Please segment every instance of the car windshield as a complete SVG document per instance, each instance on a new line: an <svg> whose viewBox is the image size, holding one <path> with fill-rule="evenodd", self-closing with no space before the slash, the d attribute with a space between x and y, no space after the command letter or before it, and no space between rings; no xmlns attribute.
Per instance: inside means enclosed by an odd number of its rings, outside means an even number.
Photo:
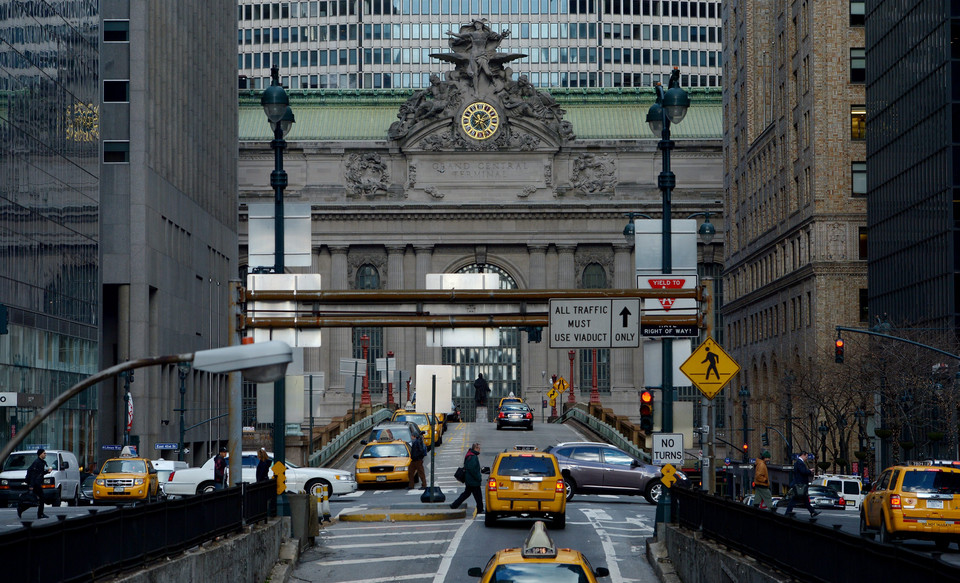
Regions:
<svg viewBox="0 0 960 583"><path fill-rule="evenodd" d="M831 487L827 486L809 486L809 494L821 495L834 496L838 496L838 492Z"/></svg>
<svg viewBox="0 0 960 583"><path fill-rule="evenodd" d="M32 463L36 456L35 454L12 454L5 462L3 466L3 471L20 470L26 470Z"/></svg>
<svg viewBox="0 0 960 583"><path fill-rule="evenodd" d="M587 583L589 579L581 566L574 564L552 563L520 563L516 564L504 564L496 566L491 582L503 582L520 583L548 581L552 583Z"/></svg>
<svg viewBox="0 0 960 583"><path fill-rule="evenodd" d="M370 441L374 441L380 439L383 434L389 431L393 439L397 439L409 442L413 440L412 439L409 428L405 427L393 427L389 428L373 429L370 436Z"/></svg>
<svg viewBox="0 0 960 583"><path fill-rule="evenodd" d="M921 470L917 471L908 471L904 473L902 488L902 492L929 493L960 494L960 472L948 472L937 470Z"/></svg>
<svg viewBox="0 0 960 583"><path fill-rule="evenodd" d="M528 406L521 404L511 403L503 406L501 410L508 412L525 412L529 410Z"/></svg>
<svg viewBox="0 0 960 583"><path fill-rule="evenodd" d="M106 461L100 473L146 473L146 468L143 460L123 460L115 459Z"/></svg>
<svg viewBox="0 0 960 583"><path fill-rule="evenodd" d="M501 460L497 470L498 474L504 476L551 476L555 475L554 466L549 458L537 456L505 456Z"/></svg>
<svg viewBox="0 0 960 583"><path fill-rule="evenodd" d="M404 422L409 421L417 424L418 425L425 425L430 424L427 415L423 414L404 414L396 417L393 421Z"/></svg>
<svg viewBox="0 0 960 583"><path fill-rule="evenodd" d="M408 457L407 448L402 444L381 444L368 446L361 455L361 458L374 458L397 457Z"/></svg>

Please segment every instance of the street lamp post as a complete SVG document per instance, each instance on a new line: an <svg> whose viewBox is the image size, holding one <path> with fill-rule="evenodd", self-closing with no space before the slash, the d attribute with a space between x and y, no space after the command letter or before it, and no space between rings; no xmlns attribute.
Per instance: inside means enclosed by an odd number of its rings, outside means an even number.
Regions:
<svg viewBox="0 0 960 583"><path fill-rule="evenodd" d="M177 364L179 381L180 407L176 410L180 413L179 426L178 461L184 461L185 417L185 396L186 392L185 381L191 367L190 362L182 362Z"/></svg>
<svg viewBox="0 0 960 583"><path fill-rule="evenodd" d="M589 404L595 404L599 405L601 402L599 397L597 373L597 356L598 352L597 349L592 349L592 377L591 392L589 400Z"/></svg>
<svg viewBox="0 0 960 583"><path fill-rule="evenodd" d="M369 374L364 374L362 383L361 406L368 406L372 404L369 389L368 380ZM369 372L368 358L369 338L370 337L365 334L361 336L362 358L365 366Z"/></svg>
<svg viewBox="0 0 960 583"><path fill-rule="evenodd" d="M573 405L577 402L574 393L574 361L576 354L576 350L571 350L568 352L568 356L570 364L570 377L568 385L568 404Z"/></svg>
<svg viewBox="0 0 960 583"><path fill-rule="evenodd" d="M288 182L287 175L283 167L283 152L286 147L285 137L295 121L293 113L289 105L289 99L279 80L279 67L275 63L271 69L272 84L261 95L261 104L273 131L271 146L274 152L275 165L270 181L275 193L274 229L275 233L275 257L274 274L284 273L284 225L283 192ZM274 383L274 460L282 463L285 461L285 380L282 378Z"/></svg>
<svg viewBox="0 0 960 583"><path fill-rule="evenodd" d="M389 366L390 360L394 357L394 353L391 351L387 351L386 368L387 392L387 401L386 401L388 408L395 403L394 402L392 391L392 385Z"/></svg>
<svg viewBox="0 0 960 583"><path fill-rule="evenodd" d="M826 463L826 437L829 430L825 423L821 423L818 428L821 435L821 463Z"/></svg>
<svg viewBox="0 0 960 583"><path fill-rule="evenodd" d="M679 68L674 68L670 77L668 90L664 91L661 84L657 83L656 87L657 99L647 112L646 120L652 132L661 136L658 147L662 154L662 170L658 176L658 186L662 193L662 271L664 276L672 273L672 252L671 195L677 179L670 168L670 153L675 144L670 138L670 123L679 124L685 116L690 104L689 95L679 86L680 74ZM672 339L665 338L661 340L662 346L662 432L673 432L673 353Z"/></svg>
<svg viewBox="0 0 960 583"><path fill-rule="evenodd" d="M741 399L742 407L743 439L744 448L743 449L743 461L745 464L748 460L748 448L746 447L748 444L748 422L749 418L748 411L748 400L750 396L750 393L747 387L743 385L738 394Z"/></svg>

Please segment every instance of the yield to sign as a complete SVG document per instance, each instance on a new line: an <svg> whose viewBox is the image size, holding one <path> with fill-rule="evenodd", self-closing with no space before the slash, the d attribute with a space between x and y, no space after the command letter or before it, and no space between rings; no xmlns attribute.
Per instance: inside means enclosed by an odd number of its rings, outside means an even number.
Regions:
<svg viewBox="0 0 960 583"><path fill-rule="evenodd" d="M637 278L638 289L659 290L670 290L693 289L698 288L698 279L696 275L684 275L640 274ZM680 299L669 297L659 297L652 306L646 305L645 311L648 315L665 314L673 314L682 310L683 315L692 311L695 313L697 309L697 299ZM646 304L651 304L653 300L646 300ZM675 311L670 312L671 308Z"/></svg>
<svg viewBox="0 0 960 583"><path fill-rule="evenodd" d="M660 277L658 278L648 278L647 280L651 289L683 289L683 287L686 282L686 278L680 278ZM676 298L659 298L659 301L664 310L669 310L673 305Z"/></svg>

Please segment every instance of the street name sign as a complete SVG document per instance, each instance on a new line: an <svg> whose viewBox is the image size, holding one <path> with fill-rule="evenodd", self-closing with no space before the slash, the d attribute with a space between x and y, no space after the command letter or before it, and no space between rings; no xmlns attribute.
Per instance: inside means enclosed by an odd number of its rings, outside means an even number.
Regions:
<svg viewBox="0 0 960 583"><path fill-rule="evenodd" d="M723 350L721 346L709 337L690 356L680 367L681 372L703 393L706 398L712 400L723 388L740 370L740 365Z"/></svg>
<svg viewBox="0 0 960 583"><path fill-rule="evenodd" d="M640 299L551 299L549 303L550 317L550 349L569 348L639 348Z"/></svg>
<svg viewBox="0 0 960 583"><path fill-rule="evenodd" d="M179 446L178 447L178 443L155 443L155 450L177 450Z"/></svg>
<svg viewBox="0 0 960 583"><path fill-rule="evenodd" d="M654 433L652 436L652 461L653 465L661 466L671 464L682 466L684 453L683 440L683 433Z"/></svg>

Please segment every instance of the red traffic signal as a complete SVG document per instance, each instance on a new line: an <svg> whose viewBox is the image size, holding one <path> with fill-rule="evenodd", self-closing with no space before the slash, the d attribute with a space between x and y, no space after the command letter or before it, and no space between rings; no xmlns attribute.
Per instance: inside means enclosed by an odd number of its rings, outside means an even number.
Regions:
<svg viewBox="0 0 960 583"><path fill-rule="evenodd" d="M649 434L653 432L653 394L649 391L643 391L640 396L640 429Z"/></svg>
<svg viewBox="0 0 960 583"><path fill-rule="evenodd" d="M841 338L837 338L835 341L835 363L843 363L844 359L844 340Z"/></svg>

